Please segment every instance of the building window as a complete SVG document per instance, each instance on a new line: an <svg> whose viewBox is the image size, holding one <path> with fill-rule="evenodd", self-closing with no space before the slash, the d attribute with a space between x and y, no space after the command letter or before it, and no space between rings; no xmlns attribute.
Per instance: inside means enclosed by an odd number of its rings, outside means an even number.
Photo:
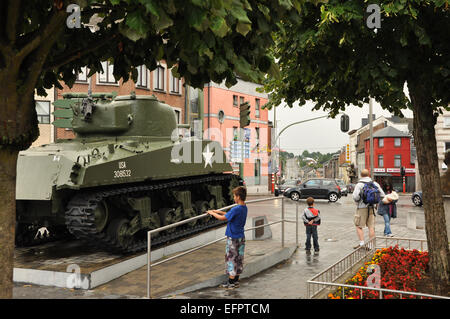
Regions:
<svg viewBox="0 0 450 319"><path fill-rule="evenodd" d="M87 67L82 67L80 71L79 73L78 71L76 78L76 82L87 83L87 76L88 72L87 71Z"/></svg>
<svg viewBox="0 0 450 319"><path fill-rule="evenodd" d="M401 138L394 138L394 146L396 147L400 147L401 145Z"/></svg>
<svg viewBox="0 0 450 319"><path fill-rule="evenodd" d="M257 159L255 163L255 168L254 172L255 180L255 185L260 185L261 178L261 160Z"/></svg>
<svg viewBox="0 0 450 319"><path fill-rule="evenodd" d="M384 138L379 138L378 141L378 147L380 148L384 147Z"/></svg>
<svg viewBox="0 0 450 319"><path fill-rule="evenodd" d="M259 148L260 144L260 128L258 127L255 128L256 138L256 147Z"/></svg>
<svg viewBox="0 0 450 319"><path fill-rule="evenodd" d="M190 109L191 113L199 113L199 93L198 89L194 89L193 87L188 86L190 101Z"/></svg>
<svg viewBox="0 0 450 319"><path fill-rule="evenodd" d="M378 155L378 166L379 168L383 168L384 166L384 159L383 155Z"/></svg>
<svg viewBox="0 0 450 319"><path fill-rule="evenodd" d="M448 117L444 117L444 122L443 120L444 128L450 128L450 117L446 116Z"/></svg>
<svg viewBox="0 0 450 319"><path fill-rule="evenodd" d="M256 118L259 118L260 116L260 99L255 99L255 111L256 109L255 114Z"/></svg>
<svg viewBox="0 0 450 319"><path fill-rule="evenodd" d="M182 93L180 91L180 79L174 76L173 76L172 72L169 72L170 84L170 93L178 94Z"/></svg>
<svg viewBox="0 0 450 319"><path fill-rule="evenodd" d="M234 141L238 141L239 139L238 133L239 135L238 128L234 126L233 127L233 139Z"/></svg>
<svg viewBox="0 0 450 319"><path fill-rule="evenodd" d="M50 124L50 101L35 101L36 104L35 104L38 121L41 124Z"/></svg>
<svg viewBox="0 0 450 319"><path fill-rule="evenodd" d="M100 63L102 64L103 72L99 73L98 79L98 83L101 84L117 84L117 82L114 77L113 72L114 69L113 64L112 64L108 61L104 61Z"/></svg>
<svg viewBox="0 0 450 319"><path fill-rule="evenodd" d="M154 71L154 89L157 90L164 91L165 87L165 67L161 65L158 65L156 69Z"/></svg>
<svg viewBox="0 0 450 319"><path fill-rule="evenodd" d="M238 96L234 95L233 96L233 106L238 107Z"/></svg>
<svg viewBox="0 0 450 319"><path fill-rule="evenodd" d="M148 71L145 65L142 65L137 67L138 75L137 79L136 86L142 88L149 88L148 77Z"/></svg>
<svg viewBox="0 0 450 319"><path fill-rule="evenodd" d="M394 158L394 167L399 167L403 166L401 164L401 155L395 155Z"/></svg>
<svg viewBox="0 0 450 319"><path fill-rule="evenodd" d="M450 148L450 142L445 142L445 152L447 152Z"/></svg>
<svg viewBox="0 0 450 319"><path fill-rule="evenodd" d="M174 110L175 112L177 124L180 124L180 120L181 112L180 110L175 110L177 109Z"/></svg>
<svg viewBox="0 0 450 319"><path fill-rule="evenodd" d="M240 105L244 103L244 97L240 97Z"/></svg>

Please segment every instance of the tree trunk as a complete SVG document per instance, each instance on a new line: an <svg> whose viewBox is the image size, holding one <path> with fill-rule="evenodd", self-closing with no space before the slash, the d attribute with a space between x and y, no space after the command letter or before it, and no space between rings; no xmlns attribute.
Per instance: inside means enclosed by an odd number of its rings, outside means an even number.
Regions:
<svg viewBox="0 0 450 319"><path fill-rule="evenodd" d="M15 197L16 167L18 152L29 147L39 134L33 96L33 91L28 93L22 92L19 94L17 87L17 65L10 64L7 68L0 69L0 110L0 298L12 298L13 278L13 271L15 240L15 222L16 216Z"/></svg>
<svg viewBox="0 0 450 319"><path fill-rule="evenodd" d="M423 204L425 216L425 228L426 232L428 249L430 258L429 269L433 282L434 294L445 294L449 283L450 273L449 265L450 257L443 201L441 189L436 142L435 131L434 127L436 122L431 103L431 90L428 86L429 81L417 79L407 81L413 107L414 123L414 133L415 143L417 150L417 158L420 169L420 176L422 185L423 199Z"/></svg>
<svg viewBox="0 0 450 319"><path fill-rule="evenodd" d="M12 151L6 148L0 148L0 298L12 298L13 284L13 269L14 259L15 237L15 187L16 167L18 151L12 150Z"/></svg>
<svg viewBox="0 0 450 319"><path fill-rule="evenodd" d="M11 17L12 25L7 25L5 31L10 42L6 43L2 41L0 53L0 176L0 298L12 298L14 250L15 244L15 217L16 213L15 202L16 163L19 150L27 149L39 135L38 122L35 109L34 92L37 80L42 73L42 68L52 47L64 30L63 24L68 14L62 8L62 1L55 2L47 24L41 26L42 31L19 51L13 38L17 36L15 27L20 22Z"/></svg>

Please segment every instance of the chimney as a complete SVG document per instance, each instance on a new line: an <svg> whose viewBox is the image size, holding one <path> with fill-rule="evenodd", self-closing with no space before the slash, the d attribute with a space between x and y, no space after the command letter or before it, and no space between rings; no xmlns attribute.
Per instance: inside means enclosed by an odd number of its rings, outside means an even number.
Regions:
<svg viewBox="0 0 450 319"><path fill-rule="evenodd" d="M367 115L367 118L362 118L362 127L368 124L369 124L369 115ZM372 114L372 120L374 121L376 117L375 114Z"/></svg>

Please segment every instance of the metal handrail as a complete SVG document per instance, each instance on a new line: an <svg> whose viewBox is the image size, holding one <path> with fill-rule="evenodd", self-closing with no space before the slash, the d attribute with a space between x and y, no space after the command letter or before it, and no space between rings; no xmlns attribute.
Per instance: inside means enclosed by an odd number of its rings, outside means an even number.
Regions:
<svg viewBox="0 0 450 319"><path fill-rule="evenodd" d="M335 269L336 267L340 268L341 263L347 264L348 259L354 260L353 255L358 253L359 249L350 253L338 261L321 272L317 274L307 281L307 294L310 299L325 289L326 287L319 288L318 292L311 293L310 285L329 286L345 287L355 289L361 289L361 297L362 295L362 289L380 291L380 295L379 297L381 300L383 292L399 294L401 298L404 294L443 299L450 299L450 298L443 296L433 295L415 292L388 289L386 288L378 288L343 284L327 281L318 281L319 277L326 277L327 280L329 276L333 282L335 276L338 278L360 261L363 259L360 257L355 261L351 263L348 267L336 274ZM392 240L397 242L397 244L401 241L408 241L408 245L410 250L411 241L415 241L420 242L422 251L423 249L423 243L427 241L425 239L391 237L381 237L377 236L368 242L369 247L373 247L368 253L363 247L362 249L367 252L363 255L367 256L374 249L384 247L376 245L378 239L385 240L387 246L387 240ZM344 295L344 288L343 290L343 297Z"/></svg>
<svg viewBox="0 0 450 319"><path fill-rule="evenodd" d="M344 284L325 282L316 281L313 283L323 285L332 286L343 287L355 289L360 289L361 291L361 297L362 295L362 290L371 290L378 291L380 292L379 299L382 299L382 294L385 293L399 294L401 299L404 294L417 296L434 298L443 299L450 299L449 297L421 293L415 292L396 290L389 289L385 288L380 288L372 287L360 286ZM343 296L345 292L343 288Z"/></svg>
<svg viewBox="0 0 450 319"><path fill-rule="evenodd" d="M226 236L212 241L176 255L155 263L151 264L151 235L159 232L191 222L195 220L209 216L209 214L206 213L175 223L152 230L147 232L147 298L151 299L151 267L153 267L190 253L215 243L227 238ZM284 222L289 222L296 223L296 245L298 248L298 202L296 202L296 220L294 221L284 219L284 197L281 197L282 202L281 209L281 219L277 221L253 227L244 229L244 232L247 231L268 226L279 223L282 223L282 235L281 242L283 248L284 246ZM248 204L265 201L280 199L279 197L272 197L268 198L245 201ZM224 211L238 205L234 204L232 205L226 206L216 210Z"/></svg>

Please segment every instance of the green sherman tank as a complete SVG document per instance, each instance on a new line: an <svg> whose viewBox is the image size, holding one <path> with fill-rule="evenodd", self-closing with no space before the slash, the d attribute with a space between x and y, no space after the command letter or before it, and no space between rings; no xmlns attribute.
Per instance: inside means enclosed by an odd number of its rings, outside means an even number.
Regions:
<svg viewBox="0 0 450 319"><path fill-rule="evenodd" d="M231 189L243 183L239 177L231 173L232 169L219 143L209 140L201 140L193 138L183 139L178 135L175 113L172 107L159 101L153 96L120 96L111 98L105 95L83 96L68 95L71 108L55 111L55 115L72 114L71 126L76 135L74 139L61 141L20 152L17 165L16 199L17 203L16 242L21 242L35 234L37 229L44 226L54 234L66 229L76 237L96 244L109 251L132 252L146 249L146 231L204 213L208 208L218 208L232 204ZM218 221L211 218L204 218L165 232L152 239L152 244L158 244L217 225Z"/></svg>

